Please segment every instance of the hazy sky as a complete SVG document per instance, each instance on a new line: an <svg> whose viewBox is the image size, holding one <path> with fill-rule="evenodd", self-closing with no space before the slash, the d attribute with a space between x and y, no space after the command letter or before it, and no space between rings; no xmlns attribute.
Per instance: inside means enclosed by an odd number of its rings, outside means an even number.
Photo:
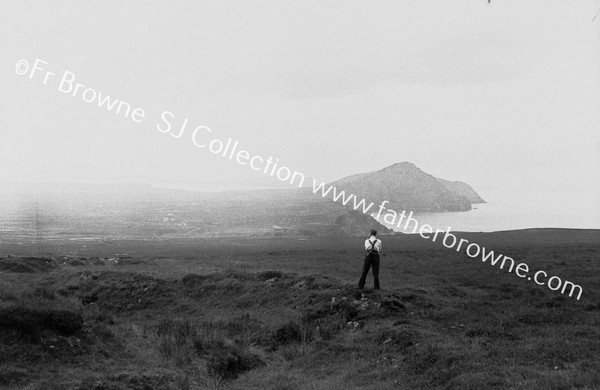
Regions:
<svg viewBox="0 0 600 390"><path fill-rule="evenodd" d="M163 110L175 113L174 125L187 117L191 127L208 126L219 139L233 138L254 155L278 157L281 163L308 176L327 181L355 173L379 169L396 162L411 161L425 171L448 179L465 181L481 191L504 187L527 195L532 190L572 192L598 198L600 191L600 16L592 21L600 6L598 1L418 1L407 2L391 1L88 1L34 2L18 0L0 3L0 181L105 182L213 182L279 184L277 180L195 147L187 133L180 140L156 130ZM22 58L32 64L37 57L49 63L44 67L60 76L66 70L76 74L76 82L144 109L146 116L141 124L58 91L56 78L43 85L41 72L31 79L16 74L15 63Z"/></svg>

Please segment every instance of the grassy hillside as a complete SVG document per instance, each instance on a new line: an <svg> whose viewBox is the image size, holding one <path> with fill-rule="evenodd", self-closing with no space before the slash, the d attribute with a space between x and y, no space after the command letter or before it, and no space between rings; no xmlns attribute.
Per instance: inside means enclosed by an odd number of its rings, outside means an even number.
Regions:
<svg viewBox="0 0 600 390"><path fill-rule="evenodd" d="M173 242L48 242L37 246L3 245L0 249L0 387L15 389L421 389L594 389L600 387L600 281L599 272L600 237L597 231L544 230L468 235L470 241L476 241L585 287L580 301L553 292L455 252L413 236L383 236L385 254L382 258L382 292L355 290L361 264L360 239L327 240L323 239L202 240Z"/></svg>

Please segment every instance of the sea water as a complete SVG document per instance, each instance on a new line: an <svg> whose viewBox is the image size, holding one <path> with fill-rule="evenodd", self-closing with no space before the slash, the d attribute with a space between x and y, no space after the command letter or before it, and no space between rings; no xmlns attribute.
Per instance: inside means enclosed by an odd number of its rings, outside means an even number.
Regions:
<svg viewBox="0 0 600 390"><path fill-rule="evenodd" d="M519 192L504 192L492 192L480 193L487 203L481 204L474 204L472 210L464 212L415 212L412 217L418 220L419 225L428 224L435 229L441 229L445 230L449 227L454 231L484 232L536 228L569 228L600 229L600 198L597 194L575 193L556 193L536 191ZM403 231L404 222L400 228L394 227L394 231ZM408 233L412 233L414 225L410 225Z"/></svg>

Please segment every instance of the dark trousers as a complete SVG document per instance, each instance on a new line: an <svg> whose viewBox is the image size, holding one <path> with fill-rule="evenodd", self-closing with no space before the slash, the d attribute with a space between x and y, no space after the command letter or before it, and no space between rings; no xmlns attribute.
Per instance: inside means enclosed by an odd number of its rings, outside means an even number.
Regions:
<svg viewBox="0 0 600 390"><path fill-rule="evenodd" d="M367 276L371 267L372 267L373 276L374 280L374 289L380 289L379 278L379 271L380 259L379 254L372 254L366 256L364 262L362 273L358 286L360 289L364 288Z"/></svg>

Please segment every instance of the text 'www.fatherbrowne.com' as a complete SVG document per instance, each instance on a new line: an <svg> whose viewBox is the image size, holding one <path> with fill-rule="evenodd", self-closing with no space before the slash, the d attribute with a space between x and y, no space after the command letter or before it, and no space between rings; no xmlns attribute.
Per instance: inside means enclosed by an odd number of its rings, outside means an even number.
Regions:
<svg viewBox="0 0 600 390"><path fill-rule="evenodd" d="M318 184L313 178L312 192L324 198L330 196L334 202L339 202L346 206L350 206L355 210L371 215L377 220L385 222L388 226L392 226L408 233L418 234L425 239L429 239L435 242L440 242L447 248L461 252L474 259L479 259L483 262L507 271L527 280L532 281L538 285L544 285L552 291L559 291L563 294L568 293L569 297L575 296L578 301L583 293L582 287L569 281L563 281L559 276L552 276L548 279L548 273L542 270L534 273L526 263L522 262L517 264L513 258L494 251L474 242L470 242L464 238L460 238L451 233L451 226L444 230L434 229L428 224L419 225L411 210L408 215L405 209L400 213L385 207L390 202L385 200L378 207L377 213L370 213L374 203L370 202L367 206L367 201L363 198L359 201L355 194L348 194L334 186L323 183Z"/></svg>
<svg viewBox="0 0 600 390"><path fill-rule="evenodd" d="M411 212L407 215L405 209L400 213L385 207L390 201L384 201L379 205L376 215L370 211L375 204L363 198L359 200L356 195L347 193L335 187L312 179L312 192L324 198L331 196L332 201L337 202L380 220L405 232L417 233L422 237L436 242L438 238L446 248L462 251L472 258L480 258L482 262L504 269L508 272L547 287L551 290L566 294L579 300L583 292L582 287L569 281L564 281L558 276L549 277L545 271L532 272L526 263L516 263L511 257L489 250L479 244L454 236L449 226L446 230L434 229L428 224L420 225ZM172 111L163 111L155 126L158 131L176 138L182 138L185 133L196 147L255 170L297 187L304 187L305 175L280 164L279 158L271 156L264 158L240 147L240 142L230 137L226 140L212 136L213 130L205 125L189 126L188 118L178 119ZM45 85L54 85L59 92L66 94L136 123L143 123L147 114L143 108L133 106L126 101L104 93L81 82L73 72L65 70L59 74L50 70L48 62L38 58L31 64L25 59L18 60L15 65L15 72L19 75L38 81Z"/></svg>

